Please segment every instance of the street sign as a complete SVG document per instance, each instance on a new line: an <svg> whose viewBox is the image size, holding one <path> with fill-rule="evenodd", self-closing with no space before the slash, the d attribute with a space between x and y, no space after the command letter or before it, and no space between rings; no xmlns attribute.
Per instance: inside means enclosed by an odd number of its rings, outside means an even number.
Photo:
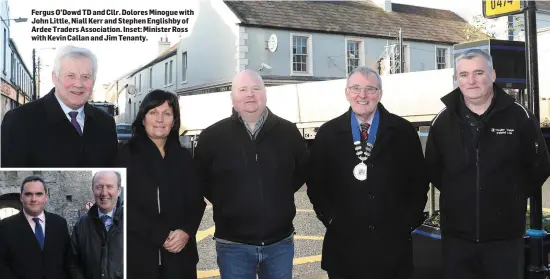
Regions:
<svg viewBox="0 0 550 279"><path fill-rule="evenodd" d="M85 202L85 207L87 211L91 209L90 208L94 205L94 203L90 201L86 201L88 202Z"/></svg>
<svg viewBox="0 0 550 279"><path fill-rule="evenodd" d="M523 12L524 6L524 1L516 0L482 0L482 4L483 16L486 18L495 18L508 15L518 14Z"/></svg>

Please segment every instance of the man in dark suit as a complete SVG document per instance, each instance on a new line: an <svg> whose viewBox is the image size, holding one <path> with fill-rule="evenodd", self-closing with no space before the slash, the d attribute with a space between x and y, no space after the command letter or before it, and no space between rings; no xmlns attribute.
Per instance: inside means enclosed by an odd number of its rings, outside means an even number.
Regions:
<svg viewBox="0 0 550 279"><path fill-rule="evenodd" d="M70 261L70 239L66 220L62 217L52 213L45 212L44 207L48 199L47 189L43 180L36 176L31 176L24 179L21 188L21 201L24 209L18 214L9 217L0 221L0 277L4 279L62 279L69 278L68 273Z"/></svg>
<svg viewBox="0 0 550 279"><path fill-rule="evenodd" d="M114 162L118 146L115 123L113 118L99 109L87 103L92 94L97 71L97 61L95 55L86 49L68 46L61 49L56 57L52 74L52 79L55 87L44 97L7 112L4 117L1 127L1 167L110 167Z"/></svg>
<svg viewBox="0 0 550 279"><path fill-rule="evenodd" d="M411 231L423 222L423 212L429 187L420 140L415 129L411 123L385 109L380 102L383 93L381 79L377 72L364 66L355 69L348 77L345 94L351 108L340 116L322 125L317 133L310 156L310 165L307 183L307 193L319 218L327 228L323 246L321 267L328 271L329 279L381 278L390 279L409 279L413 270Z"/></svg>

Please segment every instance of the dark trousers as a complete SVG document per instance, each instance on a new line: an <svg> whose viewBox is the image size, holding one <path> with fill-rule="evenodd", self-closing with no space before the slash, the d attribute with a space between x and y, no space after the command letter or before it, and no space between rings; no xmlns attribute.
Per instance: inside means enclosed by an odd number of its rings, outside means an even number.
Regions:
<svg viewBox="0 0 550 279"><path fill-rule="evenodd" d="M347 279L344 277L342 277L336 274L335 274L328 272L328 279Z"/></svg>
<svg viewBox="0 0 550 279"><path fill-rule="evenodd" d="M192 268L188 268L182 278L183 279L197 279L197 270ZM167 277L169 276L164 272L164 267L161 265L159 265L159 279L163 279Z"/></svg>
<svg viewBox="0 0 550 279"><path fill-rule="evenodd" d="M442 236L443 258L443 270L445 279L523 279L524 269L524 241L522 238L516 239L482 242L478 243L447 236Z"/></svg>

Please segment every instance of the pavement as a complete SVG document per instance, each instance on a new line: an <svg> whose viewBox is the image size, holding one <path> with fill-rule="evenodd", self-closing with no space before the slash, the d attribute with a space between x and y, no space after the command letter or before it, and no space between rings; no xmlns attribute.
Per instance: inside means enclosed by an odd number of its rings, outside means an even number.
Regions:
<svg viewBox="0 0 550 279"><path fill-rule="evenodd" d="M295 202L297 210L296 216L294 220L294 226L296 230L295 241L295 253L293 273L293 278L304 279L328 279L326 272L321 269L320 264L321 259L322 243L325 232L325 228L321 222L317 219L306 193L306 187L302 187L295 195ZM220 278L216 261L215 242L212 238L215 231L213 220L212 206L208 204L203 217L197 236L199 256L198 271L198 278Z"/></svg>
<svg viewBox="0 0 550 279"><path fill-rule="evenodd" d="M306 187L302 187L295 195L295 201L297 213L293 223L296 229L295 242L295 255L293 273L293 278L304 279L328 279L326 272L322 270L320 266L323 237L326 229L316 217L306 193ZM197 235L199 255L200 260L198 266L198 278L220 278L216 262L215 242L212 238L215 231L212 215L212 206L208 204ZM543 210L550 215L550 179L547 180L542 189L543 195ZM439 210L439 192L435 189L435 208ZM428 201L426 205L426 211L428 211L430 203Z"/></svg>

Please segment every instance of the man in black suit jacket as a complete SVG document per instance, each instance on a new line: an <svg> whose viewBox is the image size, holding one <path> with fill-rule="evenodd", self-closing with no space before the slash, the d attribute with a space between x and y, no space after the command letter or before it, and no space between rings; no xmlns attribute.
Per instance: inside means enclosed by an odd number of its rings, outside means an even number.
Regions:
<svg viewBox="0 0 550 279"><path fill-rule="evenodd" d="M71 261L70 254L70 239L66 220L62 217L52 213L44 212L44 206L48 199L45 183L39 176L29 176L23 182L21 188L21 200L24 208L20 213L9 217L0 221L0 274L2 279L68 279L68 272Z"/></svg>
<svg viewBox="0 0 550 279"><path fill-rule="evenodd" d="M118 144L114 119L103 111L87 103L92 94L97 70L97 61L95 55L86 49L69 46L60 50L56 57L52 77L55 87L44 97L7 112L4 117L1 127L1 167L108 167L113 164L118 148Z"/></svg>

